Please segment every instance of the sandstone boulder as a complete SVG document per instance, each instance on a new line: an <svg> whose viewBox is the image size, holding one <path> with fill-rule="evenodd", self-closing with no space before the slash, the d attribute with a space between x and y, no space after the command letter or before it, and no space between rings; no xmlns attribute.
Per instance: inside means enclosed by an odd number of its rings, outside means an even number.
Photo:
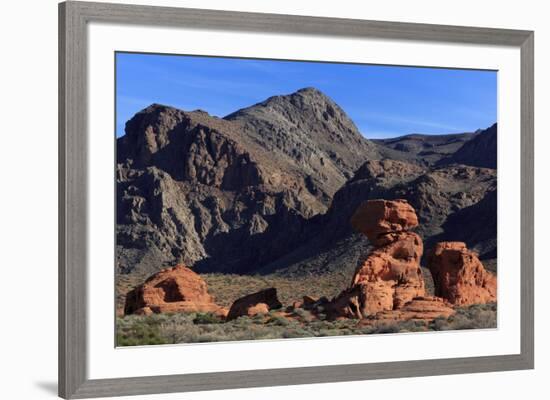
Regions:
<svg viewBox="0 0 550 400"><path fill-rule="evenodd" d="M381 235L393 232L407 231L418 226L418 220L414 208L405 200L400 199L396 200L370 200L361 204L352 216L351 221L352 227L357 231L361 232L366 235L371 242L375 243Z"/></svg>
<svg viewBox="0 0 550 400"><path fill-rule="evenodd" d="M375 249L359 262L351 283L350 287L334 299L327 307L327 314L329 318L362 318L386 310L394 310L402 307L416 297L424 296L425 290L424 280L420 266L420 261L423 251L423 244L421 238L408 230L418 225L418 220L414 209L404 200L389 201L385 200L372 200L362 204L355 213L351 221L353 227L368 236Z"/></svg>
<svg viewBox="0 0 550 400"><path fill-rule="evenodd" d="M175 312L210 312L223 316L227 311L215 303L213 297L208 293L206 284L202 278L190 269L182 265L177 265L176 267L164 269L148 278L144 283L127 293L126 297L124 313L127 314L149 315L153 313Z"/></svg>
<svg viewBox="0 0 550 400"><path fill-rule="evenodd" d="M253 306L252 306L247 309L247 315L249 316L253 316L259 314L267 314L270 310L269 306L265 303L259 303Z"/></svg>
<svg viewBox="0 0 550 400"><path fill-rule="evenodd" d="M495 276L486 270L476 254L468 249L464 242L439 242L427 255L427 264L433 276L436 295L444 298L454 305L461 305L480 304L497 301L497 281Z"/></svg>
<svg viewBox="0 0 550 400"><path fill-rule="evenodd" d="M241 316L252 316L258 314L264 314L273 309L278 309L282 307L282 305L277 297L277 292L275 288L270 288L253 293L238 299L233 303L227 315L227 321L235 319Z"/></svg>
<svg viewBox="0 0 550 400"><path fill-rule="evenodd" d="M391 324L392 323L405 320L422 321L429 322L437 318L447 318L456 313L455 311L450 303L443 299L438 297L417 297L405 304L402 308L398 309L381 311L370 318L366 323L378 323L382 322Z"/></svg>

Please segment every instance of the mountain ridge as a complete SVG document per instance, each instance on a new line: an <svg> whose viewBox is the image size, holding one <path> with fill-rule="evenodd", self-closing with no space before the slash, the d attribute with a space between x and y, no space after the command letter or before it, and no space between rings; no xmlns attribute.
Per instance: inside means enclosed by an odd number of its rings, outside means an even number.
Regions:
<svg viewBox="0 0 550 400"><path fill-rule="evenodd" d="M117 263L119 271L127 273L135 269L152 270L181 261L205 269L234 270L245 272L255 269L255 263L266 263L285 252L299 235L305 220L325 212L335 191L346 182L346 175L367 158L356 151L356 146L341 145L332 149L334 162L326 151L325 137L319 145L315 140L321 137L308 134L330 125L332 136L348 135L365 148L371 147L341 110L335 110L332 100L318 92L306 90L292 95L273 98L262 105L252 106L231 118L221 119L202 111L187 112L155 103L139 112L126 123L126 134L117 140ZM269 147L261 139L261 128L256 131L251 128L251 116L266 104L275 107L281 112L289 108L288 116L299 123L281 125L280 134L297 137L292 143L299 151L289 153L281 141ZM305 124L294 109L298 103L317 117ZM319 110L333 108L333 116L323 117ZM259 125L281 122L258 117Z"/></svg>
<svg viewBox="0 0 550 400"><path fill-rule="evenodd" d="M497 169L497 123L496 123L486 129L480 130L472 140L468 141L454 153L438 161L438 165L459 164L463 164L480 167Z"/></svg>
<svg viewBox="0 0 550 400"><path fill-rule="evenodd" d="M349 216L358 202L374 197L405 198L416 206L427 230L421 234L427 238L444 233L443 225L450 215L475 204L496 185L496 173L479 167L436 164L446 157L445 150L419 161L415 146L405 152L390 146L412 139L403 137L393 143L380 143L363 138L353 122L333 100L315 88L305 88L288 95L274 96L221 118L215 117L202 110L184 111L165 105L153 104L136 113L126 124L126 134L117 139L117 269L118 273L151 272L182 262L200 271L251 273L302 269L303 260L327 256L319 265L328 263L339 255L345 263L353 264L352 256L368 243L354 237L349 226ZM464 136L426 139L430 148L438 140L445 149L462 147L476 138L478 132ZM481 238L490 252L497 244L484 234ZM474 206L466 215L471 221L479 210ZM459 197L460 191L471 192L469 197ZM448 229L455 229L456 223L451 220ZM309 270L315 270L316 260ZM415 135L413 141L422 139Z"/></svg>

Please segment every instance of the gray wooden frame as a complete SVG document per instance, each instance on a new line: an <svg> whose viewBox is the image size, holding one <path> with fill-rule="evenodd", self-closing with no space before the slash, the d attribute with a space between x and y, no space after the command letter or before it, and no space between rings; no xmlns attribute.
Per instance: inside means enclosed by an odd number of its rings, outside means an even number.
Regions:
<svg viewBox="0 0 550 400"><path fill-rule="evenodd" d="M81 2L67 2L59 4L59 395L64 398L82 398L270 386L479 372L530 369L534 367L534 119L534 35L532 31L388 22L176 8ZM154 376L93 380L88 379L86 368L87 290L86 286L87 264L87 116L87 23L92 21L125 24L172 26L224 30L351 37L430 41L453 43L513 46L521 49L521 353L495 356L343 365L162 376Z"/></svg>

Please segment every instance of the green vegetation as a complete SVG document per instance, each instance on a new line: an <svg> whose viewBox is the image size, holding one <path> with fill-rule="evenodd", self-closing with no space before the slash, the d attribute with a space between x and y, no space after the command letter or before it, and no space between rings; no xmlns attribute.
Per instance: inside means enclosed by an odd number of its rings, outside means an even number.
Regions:
<svg viewBox="0 0 550 400"><path fill-rule="evenodd" d="M272 311L268 314L251 317L242 317L229 322L224 322L217 316L211 313L167 314L156 314L149 316L134 315L117 318L117 346L124 346L250 340L373 334L471 329L497 328L497 304L487 304L458 308L456 314L446 319L440 318L428 323L420 321L405 321L372 325L352 319L333 321L326 321L324 315L315 316L310 312L299 307L286 316L277 311ZM314 277L304 276L281 276L276 274L247 276L231 274L200 274L208 286L209 293L215 297L217 304L229 308L234 300L251 293L270 287L276 287L282 304L288 305L295 301L300 301L305 294L316 299L323 296L330 298L337 295L348 284L352 271L328 272ZM134 287L143 282L147 276L132 275L118 275L117 280L117 307L120 312L124 305L125 294ZM428 293L433 293L433 283L427 271L423 267Z"/></svg>
<svg viewBox="0 0 550 400"><path fill-rule="evenodd" d="M193 321L194 324L211 324L222 323L223 321L220 317L214 314L210 313L196 313L194 318Z"/></svg>
<svg viewBox="0 0 550 400"><path fill-rule="evenodd" d="M124 346L151 345L165 344L169 343L165 338L163 334L161 324L159 320L154 318L145 318L137 316L127 316L129 317L117 319L117 346Z"/></svg>
<svg viewBox="0 0 550 400"><path fill-rule="evenodd" d="M429 326L430 330L451 330L474 329L488 329L497 327L497 303L490 303L488 304L478 304L467 307L456 308L457 313L447 319L439 318L433 321Z"/></svg>
<svg viewBox="0 0 550 400"><path fill-rule="evenodd" d="M172 314L156 314L149 316L128 316L117 319L117 346L123 346L228 341L315 337L394 333L466 329L496 328L496 303L459 308L457 314L446 319L441 318L429 323L418 321L403 321L395 323L381 323L377 325L366 325L362 322L352 319L329 321L316 319L308 310L297 309L287 318L272 310L269 314L250 317L241 317L229 322L222 322L217 316L208 313Z"/></svg>

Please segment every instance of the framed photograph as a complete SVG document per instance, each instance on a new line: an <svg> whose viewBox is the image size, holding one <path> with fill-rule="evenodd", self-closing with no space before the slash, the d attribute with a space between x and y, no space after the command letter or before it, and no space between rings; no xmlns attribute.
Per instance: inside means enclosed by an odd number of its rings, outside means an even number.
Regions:
<svg viewBox="0 0 550 400"><path fill-rule="evenodd" d="M66 399L527 369L534 367L533 276L533 31L527 31L68 1L59 5L59 395Z"/></svg>

